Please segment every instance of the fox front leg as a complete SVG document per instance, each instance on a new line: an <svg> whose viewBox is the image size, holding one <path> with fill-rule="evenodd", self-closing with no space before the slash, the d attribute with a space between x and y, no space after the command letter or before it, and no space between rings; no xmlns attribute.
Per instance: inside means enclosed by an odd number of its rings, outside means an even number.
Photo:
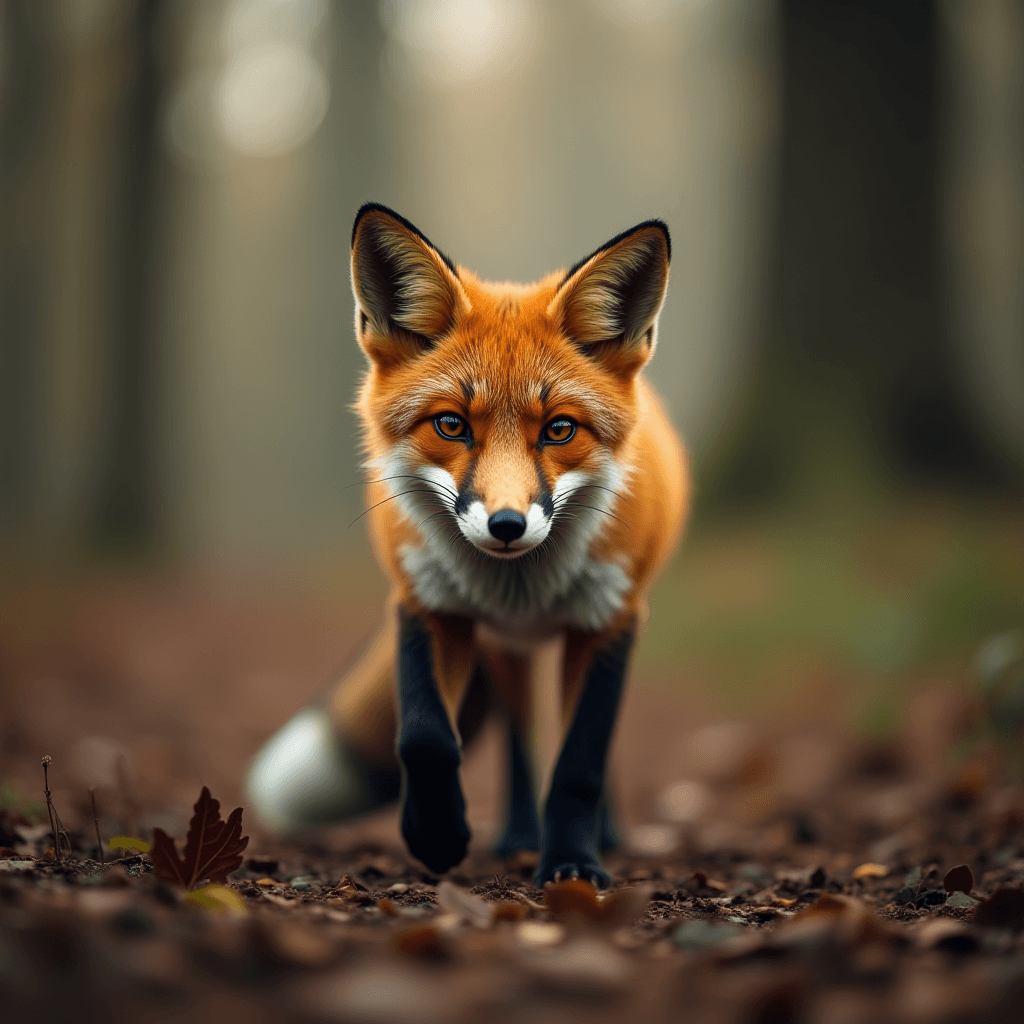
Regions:
<svg viewBox="0 0 1024 1024"><path fill-rule="evenodd" d="M402 770L402 800L401 831L411 853L432 871L441 874L460 862L465 856L471 833L465 819L465 802L459 778L461 749L454 722L473 668L472 624L456 617L420 616L401 610L400 615L398 671L399 715L397 748Z"/></svg>
<svg viewBox="0 0 1024 1024"><path fill-rule="evenodd" d="M631 622L625 629L596 639L572 633L567 636L566 661L566 684L580 686L578 702L555 767L544 812L540 862L536 876L536 884L579 877L593 882L598 887L606 887L611 880L599 860L599 812L601 807L608 750L626 676L635 627Z"/></svg>

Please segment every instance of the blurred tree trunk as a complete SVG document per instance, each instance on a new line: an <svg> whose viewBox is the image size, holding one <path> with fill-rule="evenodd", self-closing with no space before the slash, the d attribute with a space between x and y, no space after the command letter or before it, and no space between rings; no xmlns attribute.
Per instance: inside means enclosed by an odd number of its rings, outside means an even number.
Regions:
<svg viewBox="0 0 1024 1024"><path fill-rule="evenodd" d="M163 89L156 29L163 6L162 0L139 0L128 24L125 41L127 82L120 116L113 119L111 171L107 204L111 219L111 321L109 386L110 413L101 447L102 456L92 527L94 538L102 544L135 546L152 540L158 523L156 467L156 410L154 298L158 262L156 233L161 168L159 126Z"/></svg>
<svg viewBox="0 0 1024 1024"><path fill-rule="evenodd" d="M11 0L5 5L2 32L4 79L0 88L0 532L7 536L25 529L29 518L33 484L33 442L36 436L34 419L43 331L41 311L45 302L46 272L45 240L39 237L46 186L41 160L60 68L35 0Z"/></svg>
<svg viewBox="0 0 1024 1024"><path fill-rule="evenodd" d="M741 500L789 495L835 503L855 502L894 475L975 484L993 484L1003 472L969 416L955 374L940 295L938 216L938 18L931 0L847 0L823 4L815 0L781 0L783 121L779 208L771 315L740 442L713 487L719 498Z"/></svg>

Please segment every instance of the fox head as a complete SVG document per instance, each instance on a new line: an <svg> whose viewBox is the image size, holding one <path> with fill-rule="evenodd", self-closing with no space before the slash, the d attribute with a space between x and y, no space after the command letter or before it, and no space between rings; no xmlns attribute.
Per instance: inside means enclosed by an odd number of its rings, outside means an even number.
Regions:
<svg viewBox="0 0 1024 1024"><path fill-rule="evenodd" d="M530 286L486 283L450 261L409 222L384 206L369 204L360 209L353 228L351 262L358 341L371 362L358 405L377 479L385 482L424 538L460 539L492 560L517 559L559 533L593 536L625 487L628 470L620 455L636 419L636 376L655 348L658 317L669 277L670 238L662 221L647 221L617 236L568 271L555 273Z"/></svg>

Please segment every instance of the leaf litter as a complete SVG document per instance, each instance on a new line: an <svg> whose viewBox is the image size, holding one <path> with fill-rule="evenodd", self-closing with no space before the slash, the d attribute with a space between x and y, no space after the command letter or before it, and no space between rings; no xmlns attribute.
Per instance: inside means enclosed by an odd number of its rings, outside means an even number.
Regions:
<svg viewBox="0 0 1024 1024"><path fill-rule="evenodd" d="M605 893L578 879L539 889L532 884L530 859L499 861L479 851L444 879L428 874L395 843L324 846L255 837L251 852L239 808L222 819L219 802L203 788L181 844L171 827L154 829L152 844L128 835L105 845L121 858L105 865L87 857L92 816L75 826L66 813L72 854L47 860L52 831L5 818L5 849L0 852L0 1002L19 1019L48 1019L50 994L60 992L85 1019L206 1019L217 1006L217 1018L262 1021L378 1021L647 1020L844 1022L870 1024L954 1024L975 1019L1024 1020L1024 800L1018 791L986 782L967 803L939 785L910 787L872 765L869 775L851 750L845 781L826 801L796 813L784 802L752 815L748 807L765 799L764 774L706 784L710 802L701 820L680 825L680 845L668 853L612 853L607 861L614 881ZM747 803L736 798L744 786L756 787Z"/></svg>

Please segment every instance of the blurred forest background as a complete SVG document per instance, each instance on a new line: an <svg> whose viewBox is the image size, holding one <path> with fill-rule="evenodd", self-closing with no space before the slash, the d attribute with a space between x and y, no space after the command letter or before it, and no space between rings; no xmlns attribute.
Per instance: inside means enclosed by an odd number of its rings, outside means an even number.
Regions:
<svg viewBox="0 0 1024 1024"><path fill-rule="evenodd" d="M530 280L577 259L637 220L662 216L674 232L672 281L651 376L692 447L697 485L691 533L656 594L639 679L719 716L816 707L866 735L896 731L920 687L963 688L978 644L1024 626L1024 9L1020 0L557 0L1 0L0 5L0 699L0 780L58 740L97 778L127 749L151 778L238 777L256 745L335 673L375 621L383 593L356 517L363 501L352 397L364 362L353 337L347 253L357 206L372 199L399 209L457 261L490 278Z"/></svg>

